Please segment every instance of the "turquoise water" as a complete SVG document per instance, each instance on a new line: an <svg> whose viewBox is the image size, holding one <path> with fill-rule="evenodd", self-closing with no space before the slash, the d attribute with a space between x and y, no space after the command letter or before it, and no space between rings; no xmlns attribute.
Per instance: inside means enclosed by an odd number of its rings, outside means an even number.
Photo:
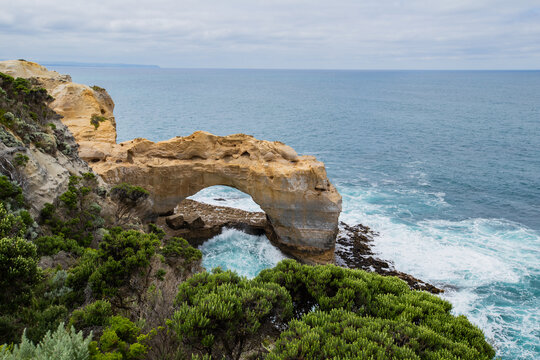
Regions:
<svg viewBox="0 0 540 360"><path fill-rule="evenodd" d="M397 268L447 289L444 297L453 303L455 313L464 314L483 329L502 359L535 359L540 357L540 72L484 71L328 71L114 69L68 67L56 70L72 74L74 81L107 88L115 101L119 142L141 136L157 141L203 129L219 135L242 132L269 140L280 140L295 148L299 153L314 155L326 164L328 175L343 196L343 221L352 224L360 222L380 232L374 247L381 257L393 261ZM250 276L265 266L272 266L279 258L257 248L266 246L265 239L227 231L205 247L205 264L235 268ZM252 208L249 197L230 190L212 188L195 196L210 202L219 197L226 198L229 205ZM257 245L247 249L248 242Z"/></svg>

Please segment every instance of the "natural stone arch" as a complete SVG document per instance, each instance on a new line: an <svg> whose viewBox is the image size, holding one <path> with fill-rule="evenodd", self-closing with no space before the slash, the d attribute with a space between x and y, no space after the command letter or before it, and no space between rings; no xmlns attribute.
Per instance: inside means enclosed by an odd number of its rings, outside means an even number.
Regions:
<svg viewBox="0 0 540 360"><path fill-rule="evenodd" d="M187 137L178 137L167 141L156 143L143 139L136 139L116 146L114 152L92 164L93 168L109 183L129 182L147 188L153 197L155 211L161 213L169 212L181 201L207 187L221 185L232 187L249 195L263 209L274 231L273 241L293 252L309 252L322 253L333 250L342 198L328 180L323 164L310 156L298 156L293 149L279 142L260 141L248 135L240 134L221 137L204 132L197 132Z"/></svg>

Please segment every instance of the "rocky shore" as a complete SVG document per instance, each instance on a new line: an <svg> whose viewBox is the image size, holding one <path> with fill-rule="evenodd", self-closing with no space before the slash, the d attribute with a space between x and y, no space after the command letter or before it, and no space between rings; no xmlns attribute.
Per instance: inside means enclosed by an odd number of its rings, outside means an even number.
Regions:
<svg viewBox="0 0 540 360"><path fill-rule="evenodd" d="M182 237L189 241L192 246L199 246L207 240L221 233L223 228L233 228L254 235L266 235L270 240L272 228L268 223L266 215L262 212L251 212L224 206L217 206L186 199L177 206L173 215L159 217L157 222L166 232L170 237L177 236ZM353 269L359 269L387 276L396 276L408 283L411 289L422 290L435 294L443 293L443 290L410 275L396 270L392 263L378 258L371 248L378 234L368 227L361 224L350 226L341 221L334 254L334 261L336 265ZM303 257L298 257L288 251L288 255L303 261Z"/></svg>
<svg viewBox="0 0 540 360"><path fill-rule="evenodd" d="M125 182L145 187L150 192L151 206L149 218L171 212L175 205L179 204L174 215L159 218L158 222L172 235L184 237L193 244L197 245L220 233L224 227L235 228L251 234L264 234L285 253L307 264L325 264L330 263L397 276L408 282L411 287L438 293L440 290L413 277L395 270L391 264L375 257L370 246L374 233L360 225L352 227L338 223L342 198L327 177L324 165L311 156L300 156L290 147L282 143L259 140L243 133L221 137L200 131L186 137L178 137L157 143L144 139L136 139L118 144L116 140L116 124L113 112L115 103L103 88L73 83L69 76L50 71L38 64L25 61L0 61L0 70L7 74L28 78L46 89L54 98L49 107L60 115L53 122L56 137L66 140L61 145L72 150L65 154L58 151L54 157L31 148L27 152L29 159L25 186L32 195L32 212L36 215L45 202L52 202L66 189L70 174L78 174L91 170L85 162L109 185ZM249 194L263 209L265 213L252 213L225 207L217 207L184 200L200 190L213 185L227 185Z"/></svg>
<svg viewBox="0 0 540 360"><path fill-rule="evenodd" d="M350 226L340 221L339 232L336 240L335 257L335 264L341 266L356 269L360 269L371 272L375 272L381 275L390 276L395 276L407 282L411 289L422 290L435 294L443 293L445 291L410 275L396 270L391 262L377 258L371 247L378 234L368 227L361 224Z"/></svg>

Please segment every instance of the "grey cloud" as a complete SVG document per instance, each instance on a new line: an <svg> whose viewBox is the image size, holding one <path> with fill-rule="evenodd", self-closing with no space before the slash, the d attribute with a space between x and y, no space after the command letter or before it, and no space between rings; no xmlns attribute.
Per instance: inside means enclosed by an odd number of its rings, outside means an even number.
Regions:
<svg viewBox="0 0 540 360"><path fill-rule="evenodd" d="M464 0L442 1L412 0L397 1L319 0L272 1L238 0L177 1L171 0L137 1L112 0L104 1L56 0L17 0L4 4L0 17L0 58L26 58L38 60L56 60L151 63L172 67L378 68L537 68L540 60L540 8L534 1Z"/></svg>

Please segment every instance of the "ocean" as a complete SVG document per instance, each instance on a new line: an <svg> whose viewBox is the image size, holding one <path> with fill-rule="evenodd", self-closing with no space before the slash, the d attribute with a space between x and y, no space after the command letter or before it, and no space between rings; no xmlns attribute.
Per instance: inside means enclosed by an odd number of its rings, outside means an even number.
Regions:
<svg viewBox="0 0 540 360"><path fill-rule="evenodd" d="M397 269L446 289L442 296L453 304L455 314L464 314L482 329L497 351L497 356L504 360L540 358L540 71L350 71L159 69L50 67L58 72L71 74L74 81L106 88L116 103L115 112L119 142L142 136L156 142L202 130L219 135L246 133L261 139L282 141L304 155L313 155L325 163L328 175L343 197L343 211L340 220L352 225L361 223L378 232L374 246L379 257L392 261ZM263 237L251 236L235 230L228 230L203 245L203 264L208 268L220 265L250 277L285 257ZM231 188L213 187L199 192L193 198L212 203L217 198L227 199L215 203L253 210L259 209L249 196Z"/></svg>

